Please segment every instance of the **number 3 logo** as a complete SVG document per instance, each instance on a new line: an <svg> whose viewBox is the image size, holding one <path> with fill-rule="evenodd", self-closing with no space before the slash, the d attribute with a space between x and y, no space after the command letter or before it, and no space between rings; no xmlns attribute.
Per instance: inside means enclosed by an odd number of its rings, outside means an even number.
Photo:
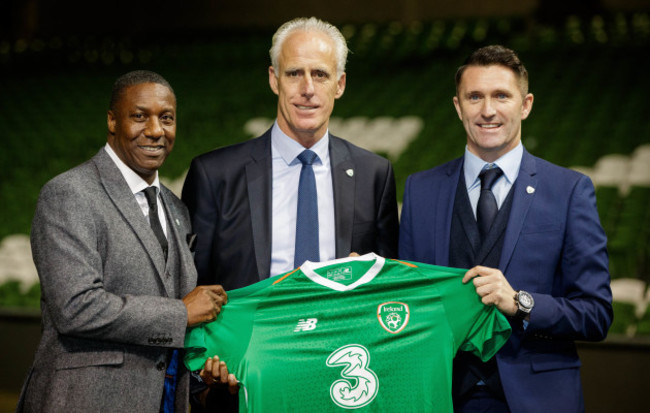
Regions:
<svg viewBox="0 0 650 413"><path fill-rule="evenodd" d="M370 360L370 355L368 351L364 346L355 344L349 344L338 349L331 353L326 362L328 367L345 366L341 373L342 379L335 381L330 388L330 395L332 399L338 406L349 409L356 409L367 405L373 401L378 392L378 379L376 374L368 368ZM355 386L350 380L354 380Z"/></svg>

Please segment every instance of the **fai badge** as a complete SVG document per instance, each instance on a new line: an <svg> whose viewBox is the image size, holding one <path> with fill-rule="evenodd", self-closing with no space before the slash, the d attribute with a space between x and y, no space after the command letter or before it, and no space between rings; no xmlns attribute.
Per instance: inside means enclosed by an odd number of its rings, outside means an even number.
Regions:
<svg viewBox="0 0 650 413"><path fill-rule="evenodd" d="M401 302L385 302L387 303L380 304L377 309L377 316L380 324L388 333L396 334L403 330L408 323L410 314L408 305Z"/></svg>

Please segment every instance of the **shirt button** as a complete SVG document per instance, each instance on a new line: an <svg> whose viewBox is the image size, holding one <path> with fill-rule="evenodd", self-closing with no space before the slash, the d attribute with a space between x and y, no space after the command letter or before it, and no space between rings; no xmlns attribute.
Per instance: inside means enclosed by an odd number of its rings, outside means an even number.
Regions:
<svg viewBox="0 0 650 413"><path fill-rule="evenodd" d="M165 368L165 363L162 361L161 361L156 364L156 369L160 371L164 370Z"/></svg>

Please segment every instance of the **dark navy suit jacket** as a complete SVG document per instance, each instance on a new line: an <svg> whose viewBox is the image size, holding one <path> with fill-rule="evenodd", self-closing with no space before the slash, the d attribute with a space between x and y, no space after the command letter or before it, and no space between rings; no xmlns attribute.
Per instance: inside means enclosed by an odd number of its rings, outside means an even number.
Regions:
<svg viewBox="0 0 650 413"><path fill-rule="evenodd" d="M200 284L221 284L227 290L243 287L268 277L270 271L272 218L271 203L272 178L271 129L258 138L200 155L192 161L183 189L182 198L188 207L197 237L195 259ZM397 258L398 218L394 174L390 161L330 134L329 143L335 214L335 228L324 229L335 232L336 258L347 257L352 251L361 254L373 252L383 256Z"/></svg>
<svg viewBox="0 0 650 413"><path fill-rule="evenodd" d="M512 188L513 200L498 268L502 271L514 289L531 292L536 302L527 329L513 322L513 335L496 356L502 383L511 412L574 412L584 410L579 368L580 364L574 340L598 341L605 338L612 319L611 295L605 232L600 224L596 207L594 188L589 178L577 172L565 169L533 156L524 150L519 175ZM400 226L399 254L401 259L448 266L452 211L463 160L459 158L435 168L412 175L407 179Z"/></svg>

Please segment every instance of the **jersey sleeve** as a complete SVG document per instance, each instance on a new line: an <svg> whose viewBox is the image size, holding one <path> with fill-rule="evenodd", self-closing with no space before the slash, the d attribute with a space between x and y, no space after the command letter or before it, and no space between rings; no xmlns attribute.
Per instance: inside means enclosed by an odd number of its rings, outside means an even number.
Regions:
<svg viewBox="0 0 650 413"><path fill-rule="evenodd" d="M511 328L506 318L493 306L487 306L480 303L483 308L477 315L475 321L471 326L460 348L461 351L470 351L485 362L494 356L497 352L507 341L511 333Z"/></svg>
<svg viewBox="0 0 650 413"><path fill-rule="evenodd" d="M439 291L456 345L456 351L470 351L483 361L490 359L507 341L511 333L511 327L505 316L493 306L483 305L472 283L462 284L462 277L467 270L417 263L419 270L429 272L436 275Z"/></svg>
<svg viewBox="0 0 650 413"><path fill-rule="evenodd" d="M268 286L272 285L276 277L272 277L261 282L239 289L228 291L228 303L223 308L216 320L188 329L185 341L185 352L184 363L191 372L203 368L206 358L218 355L221 360L225 361L231 371L236 371L236 367L243 358L248 346L254 324L255 310L260 300L268 291Z"/></svg>

